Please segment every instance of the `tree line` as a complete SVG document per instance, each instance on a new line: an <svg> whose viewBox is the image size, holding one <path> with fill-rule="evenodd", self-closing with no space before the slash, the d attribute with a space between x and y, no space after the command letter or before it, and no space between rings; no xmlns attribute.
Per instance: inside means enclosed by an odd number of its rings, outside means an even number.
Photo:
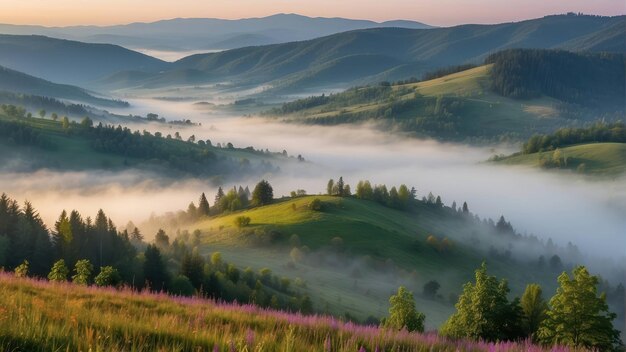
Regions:
<svg viewBox="0 0 626 352"><path fill-rule="evenodd" d="M591 126L584 128L562 128L551 134L537 135L532 136L522 147L522 152L525 154L556 150L555 149L577 144L590 143L604 143L608 142L621 143L626 143L626 129L623 122L617 122L615 123L597 123Z"/></svg>
<svg viewBox="0 0 626 352"><path fill-rule="evenodd" d="M208 258L201 255L197 249L201 235L198 231L191 235L184 233L172 240L164 230L158 230L153 243L144 242L144 234L137 228L119 230L101 209L93 220L89 217L85 218L77 211L61 213L52 230L48 230L32 205L28 202L22 207L3 193L0 197L0 267L15 272L17 276L28 276L46 278L52 281L71 281L75 283L102 286L127 286L140 290L147 290L188 296L195 295L228 301L249 302L263 306L311 313L314 308L309 297L298 292L298 288L290 279L273 275L270 269L263 268L258 271L248 268L243 270L223 260L220 252L215 252Z"/></svg>
<svg viewBox="0 0 626 352"><path fill-rule="evenodd" d="M438 333L451 338L466 338L493 342L502 341L517 341L529 338L534 342L550 346L557 345L605 351L619 351L624 347L619 332L612 324L617 315L609 311L605 293L598 293L599 278L590 274L584 266L574 268L571 275L564 271L557 279L559 286L553 297L548 302L544 298L541 286L537 284L528 284L522 296L509 299L510 290L506 280L499 280L487 272L487 266L484 262L475 272L475 280L465 284L455 306L456 311L441 327ZM400 287L397 294L390 297L389 316L382 321L383 326L412 331L423 331L425 316L416 309L413 294L404 287Z"/></svg>

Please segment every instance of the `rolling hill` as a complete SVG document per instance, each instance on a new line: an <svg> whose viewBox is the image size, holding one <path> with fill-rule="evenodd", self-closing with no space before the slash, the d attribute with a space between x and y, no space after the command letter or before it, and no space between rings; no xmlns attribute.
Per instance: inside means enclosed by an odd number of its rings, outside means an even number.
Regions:
<svg viewBox="0 0 626 352"><path fill-rule="evenodd" d="M101 106L112 107L126 106L128 104L122 101L107 99L94 96L84 89L75 86L64 84L58 84L32 76L0 66L0 91L43 96L66 100L79 102Z"/></svg>
<svg viewBox="0 0 626 352"><path fill-rule="evenodd" d="M563 169L573 171L584 174L609 177L624 175L626 172L626 143L591 143L586 144L570 146L558 149L558 157L567 161L561 166L551 166L548 162L554 158L556 152L552 151L539 152L530 154L520 154L496 159L497 163L509 165L523 165L537 167Z"/></svg>
<svg viewBox="0 0 626 352"><path fill-rule="evenodd" d="M428 25L413 21L390 21L381 23L365 20L358 20L339 18L314 18L293 14L277 14L268 17L231 20L208 18L178 18L146 23L135 23L111 26L87 26L53 27L7 25L0 24L0 33L27 35L37 34L67 39L98 43L110 43L130 48L179 51L198 50L221 50L249 46L266 45L301 40L306 40L351 30L381 27L432 28Z"/></svg>
<svg viewBox="0 0 626 352"><path fill-rule="evenodd" d="M436 280L442 284L439 296L431 298L416 294L417 305L428 315L428 327L435 328L454 310L451 300L476 267L486 258L497 275L511 278L513 291L521 290L525 282L539 282L553 288L552 270L534 271L533 257L527 262L517 257L522 256L521 248L534 247L538 256L546 250L538 242L497 232L494 227L477 221L450 208L419 201L407 210L397 210L375 202L352 197L318 196L305 196L294 198L283 198L270 205L218 216L182 227L192 232L199 229L202 233L200 250L207 254L212 251L220 251L225 259L243 267L268 268L278 275L301 278L306 284L306 291L318 309L336 315L348 314L361 320L371 315L380 317L385 314L386 307L381 304L398 285L405 285L417 293L427 281ZM236 218L250 217L250 225L241 228L236 225ZM321 210L311 209L311 203L318 198L322 204ZM513 253L502 254L508 249Z"/></svg>
<svg viewBox="0 0 626 352"><path fill-rule="evenodd" d="M405 81L353 88L341 93L311 97L289 102L264 114L268 116L291 122L327 125L373 122L388 130L447 140L468 141L486 139L527 138L536 133L547 133L561 127L579 124L602 117L609 119L623 119L626 89L624 81L624 54L579 54L558 50L512 49L490 55L484 65L468 69L464 66L434 73L436 78L419 82Z"/></svg>
<svg viewBox="0 0 626 352"><path fill-rule="evenodd" d="M271 84L274 88L273 93L293 92L305 89L332 85L349 86L357 82L371 82L375 80L389 80L406 79L408 74L418 77L432 69L469 62L482 62L488 54L507 48L566 48L573 51L588 50L612 50L626 53L626 16L609 17L568 15L559 15L519 22L493 25L465 25L448 28L421 29L381 28L351 31L306 41L236 49L217 53L197 54L182 59L172 64L169 71L196 70L206 73L206 81L227 81L242 85ZM163 74L153 74L133 82L131 86L166 86L171 84ZM117 83L108 81L109 87L125 87L124 82ZM376 65L372 64L371 58L376 58Z"/></svg>
<svg viewBox="0 0 626 352"><path fill-rule="evenodd" d="M85 86L90 82L115 73L119 71L138 70L151 71L166 68L166 63L155 58L114 45L106 44L93 44L52 38L41 36L0 35L0 65L38 77L55 82Z"/></svg>

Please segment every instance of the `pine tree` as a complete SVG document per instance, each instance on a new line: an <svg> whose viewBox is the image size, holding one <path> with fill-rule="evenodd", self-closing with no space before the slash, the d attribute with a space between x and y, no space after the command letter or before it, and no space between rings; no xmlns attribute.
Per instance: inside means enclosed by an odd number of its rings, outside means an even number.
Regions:
<svg viewBox="0 0 626 352"><path fill-rule="evenodd" d="M199 203L197 210L197 214L199 217L208 216L209 216L210 209L209 207L209 203L205 195L205 193L202 193L200 198Z"/></svg>
<svg viewBox="0 0 626 352"><path fill-rule="evenodd" d="M48 279L51 281L56 282L62 282L67 281L67 276L68 278L69 271L63 259L61 259L54 263L53 267L48 275Z"/></svg>
<svg viewBox="0 0 626 352"><path fill-rule="evenodd" d="M256 186L253 191L252 196L252 201L253 205L258 206L270 204L273 200L273 189L269 182L265 180L261 180Z"/></svg>

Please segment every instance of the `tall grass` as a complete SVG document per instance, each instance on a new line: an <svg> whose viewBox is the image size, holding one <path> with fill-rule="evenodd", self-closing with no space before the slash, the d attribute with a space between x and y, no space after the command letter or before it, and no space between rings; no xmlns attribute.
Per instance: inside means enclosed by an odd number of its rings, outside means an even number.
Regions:
<svg viewBox="0 0 626 352"><path fill-rule="evenodd" d="M230 352L279 351L465 351L548 351L529 343L490 343L448 340L433 333L421 334L387 330L372 326L363 326L337 320L328 316L307 316L265 309L250 305L227 304L196 298L173 297L162 294L79 286L68 283L61 284L38 280L17 278L7 273L0 273L0 351L226 351ZM551 350L565 351L559 348Z"/></svg>

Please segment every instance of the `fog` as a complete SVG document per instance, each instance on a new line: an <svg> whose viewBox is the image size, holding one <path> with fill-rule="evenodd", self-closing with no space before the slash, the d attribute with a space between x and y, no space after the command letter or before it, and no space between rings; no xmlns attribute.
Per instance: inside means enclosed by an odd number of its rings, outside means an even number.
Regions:
<svg viewBox="0 0 626 352"><path fill-rule="evenodd" d="M323 127L317 126L303 126L258 118L242 117L214 110L208 112L195 108L191 102L168 102L153 100L130 100L134 108L112 111L123 115L154 112L169 119L189 118L203 126L185 127L160 124L128 125L134 129L159 130L167 134L179 130L184 139L194 133L197 139L210 139L214 144L231 142L237 147L253 146L257 149L286 150L291 155L301 154L308 162L282 165L280 174L266 175L277 195L285 195L296 189L305 189L310 195L323 192L328 179L343 176L345 181L354 187L359 180L369 179L372 183L392 185L406 184L417 188L419 198L431 192L441 196L445 204L468 202L471 211L483 218L497 218L503 214L518 232L532 234L544 239L550 237L562 245L570 241L589 254L623 260L626 254L626 179L596 180L573 174L557 173L522 167L496 166L483 162L494 153L509 153L516 150L516 146L474 147L420 140L383 133L368 125ZM4 172L0 175L0 190L19 200L31 200L50 226L62 209L79 209L83 215L93 215L101 207L120 226L130 220L139 223L151 214L184 209L190 201L196 201L200 192L207 192L211 201L216 186L202 179L173 180L156 174L139 171L116 173L102 173L42 171L29 175ZM255 177L247 182L251 187L259 180Z"/></svg>

